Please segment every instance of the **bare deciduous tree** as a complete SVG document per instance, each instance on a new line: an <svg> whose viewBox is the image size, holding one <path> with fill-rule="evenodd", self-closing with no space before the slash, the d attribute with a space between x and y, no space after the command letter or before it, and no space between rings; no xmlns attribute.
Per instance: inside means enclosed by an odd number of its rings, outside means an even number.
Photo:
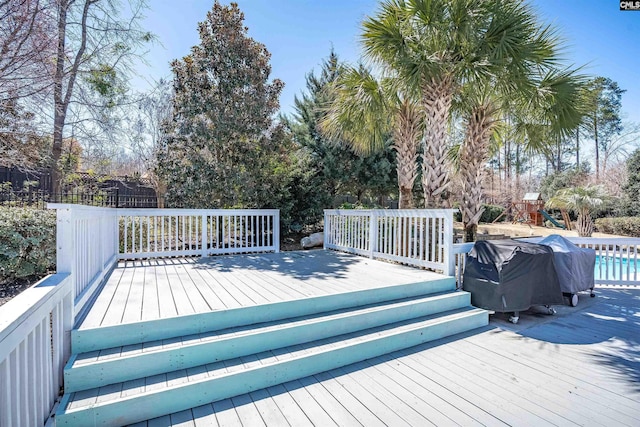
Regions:
<svg viewBox="0 0 640 427"><path fill-rule="evenodd" d="M51 14L55 8L52 0L0 0L0 60L0 99L27 97L48 87L51 83L52 62L50 60L54 51L55 41L55 33L52 27Z"/></svg>

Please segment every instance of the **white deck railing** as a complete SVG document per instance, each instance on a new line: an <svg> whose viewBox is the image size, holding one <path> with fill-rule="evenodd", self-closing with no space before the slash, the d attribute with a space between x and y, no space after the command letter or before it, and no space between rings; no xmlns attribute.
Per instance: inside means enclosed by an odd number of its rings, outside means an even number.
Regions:
<svg viewBox="0 0 640 427"><path fill-rule="evenodd" d="M59 395L63 377L63 368L70 355L70 337L73 320L73 287L71 277L65 274L56 274L46 278L2 306L0 312L0 427L27 427L44 425Z"/></svg>
<svg viewBox="0 0 640 427"><path fill-rule="evenodd" d="M211 255L279 251L279 210L212 210L190 209L116 209L120 224L120 259L145 258L177 256Z"/></svg>
<svg viewBox="0 0 640 427"><path fill-rule="evenodd" d="M116 209L64 204L49 204L48 208L57 209L57 272L70 274L74 290L74 305L76 313L81 310L118 260L184 256L206 256L211 255L279 251L279 210L211 210L189 209Z"/></svg>
<svg viewBox="0 0 640 427"><path fill-rule="evenodd" d="M640 238L599 238L567 237L571 242L580 247L594 249L596 253L595 278L595 283L603 285L640 285ZM454 244L453 250L456 255L456 278L461 287L466 256L473 246L473 243ZM543 238L527 238L517 239L534 243L539 242Z"/></svg>
<svg viewBox="0 0 640 427"><path fill-rule="evenodd" d="M118 222L115 209L65 204L48 204L49 208L56 209L57 215L56 247L57 251L57 272L70 274L74 290L74 305L76 312L80 312L89 300L95 289L109 273L118 259Z"/></svg>
<svg viewBox="0 0 640 427"><path fill-rule="evenodd" d="M70 356L71 346L70 335L76 317L117 262L121 259L279 251L279 210L185 210L153 209L115 209L50 203L48 208L57 209L57 274L47 277L0 308L0 427L25 427L43 425L48 417L63 385L63 368Z"/></svg>
<svg viewBox="0 0 640 427"><path fill-rule="evenodd" d="M399 262L410 265L434 269L449 275L454 274L453 241L453 209L429 210L325 210L324 223L324 248L348 252L375 258Z"/></svg>

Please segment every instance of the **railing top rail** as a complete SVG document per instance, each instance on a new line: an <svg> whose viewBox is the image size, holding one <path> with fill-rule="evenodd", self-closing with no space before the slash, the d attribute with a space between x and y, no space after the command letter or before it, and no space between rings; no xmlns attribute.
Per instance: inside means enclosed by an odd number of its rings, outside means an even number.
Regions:
<svg viewBox="0 0 640 427"><path fill-rule="evenodd" d="M47 203L47 208L52 209L69 209L79 212L107 212L113 214L114 212L119 216L158 216L181 215L252 215L275 215L279 213L279 209L190 209L172 208L168 209L162 208L108 208L73 204L53 203Z"/></svg>
<svg viewBox="0 0 640 427"><path fill-rule="evenodd" d="M429 216L450 214L458 211L458 209L333 209L329 210L324 210L325 214L330 215L334 215L355 216L375 214L379 216L402 216L425 217Z"/></svg>
<svg viewBox="0 0 640 427"><path fill-rule="evenodd" d="M54 209L58 210L65 209L71 209L75 211L98 212L114 212L115 209L113 208L94 206L74 204L60 203L53 203L47 202L47 209Z"/></svg>
<svg viewBox="0 0 640 427"><path fill-rule="evenodd" d="M628 237L588 237L566 236L568 240L575 244L606 244L610 245L614 244L625 245L640 245L640 238ZM544 237L524 237L516 239L528 242L536 243L544 239Z"/></svg>
<svg viewBox="0 0 640 427"><path fill-rule="evenodd" d="M184 215L191 215L195 216L206 215L237 215L241 216L254 215L277 215L280 211L277 209L203 209L157 208L119 208L115 210L118 216L161 216Z"/></svg>
<svg viewBox="0 0 640 427"><path fill-rule="evenodd" d="M5 304L0 311L0 343L4 343L0 347L0 361L6 356L5 352L13 350L14 349L5 342L15 332L21 333L24 328L19 328L22 323L29 320L32 315L40 310L50 310L56 301L58 294L66 292L70 289L59 285L71 276L65 273L58 273L46 277Z"/></svg>
<svg viewBox="0 0 640 427"><path fill-rule="evenodd" d="M470 252L473 247L474 243L475 242L467 242L465 243L457 243L453 244L453 253L465 253Z"/></svg>

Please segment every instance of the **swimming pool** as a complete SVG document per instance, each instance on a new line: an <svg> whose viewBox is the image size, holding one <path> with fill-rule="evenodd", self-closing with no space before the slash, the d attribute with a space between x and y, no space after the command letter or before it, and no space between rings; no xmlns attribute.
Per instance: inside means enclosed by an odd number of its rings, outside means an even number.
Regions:
<svg viewBox="0 0 640 427"><path fill-rule="evenodd" d="M633 258L629 259L618 256L596 256L595 273L595 278L606 279L634 279L640 275L640 258L636 259Z"/></svg>

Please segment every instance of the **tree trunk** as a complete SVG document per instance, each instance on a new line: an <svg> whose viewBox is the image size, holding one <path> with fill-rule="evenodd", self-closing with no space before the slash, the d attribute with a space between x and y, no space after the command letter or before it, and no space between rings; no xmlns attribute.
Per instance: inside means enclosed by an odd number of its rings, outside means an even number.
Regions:
<svg viewBox="0 0 640 427"><path fill-rule="evenodd" d="M561 164L562 162L562 149L561 140L558 136L556 147L557 145L557 149L556 166L557 164L556 171L558 173L560 173L562 168Z"/></svg>
<svg viewBox="0 0 640 427"><path fill-rule="evenodd" d="M594 129L595 151L595 159L596 177L596 181L598 184L600 180L599 157L599 151L598 132L598 128L597 119L598 118L594 119Z"/></svg>
<svg viewBox="0 0 640 427"><path fill-rule="evenodd" d="M420 115L418 109L406 100L401 107L399 114L399 122L394 131L394 148L397 154L396 159L399 190L399 209L410 209L414 207L413 196L413 189L417 174L418 146L420 134Z"/></svg>
<svg viewBox="0 0 640 427"><path fill-rule="evenodd" d="M579 133L579 128L577 128L576 131L576 169L580 169L580 152Z"/></svg>
<svg viewBox="0 0 640 427"><path fill-rule="evenodd" d="M477 224L469 224L464 226L464 242L475 242L477 239Z"/></svg>
<svg viewBox="0 0 640 427"><path fill-rule="evenodd" d="M465 139L461 149L460 157L462 184L461 204L460 208L465 231L465 241L475 241L478 223L483 211L482 202L482 184L484 176L484 166L489 157L489 145L491 132L495 123L492 114L495 110L490 105L484 104L474 108L467 120Z"/></svg>
<svg viewBox="0 0 640 427"><path fill-rule="evenodd" d="M515 178L515 189L517 193L520 193L521 185L521 179L520 181L521 173L521 168L520 147L521 149L520 144L516 144L516 151Z"/></svg>
<svg viewBox="0 0 640 427"><path fill-rule="evenodd" d="M446 75L441 78L423 82L422 97L425 116L425 128L423 148L422 179L425 208L441 208L447 205L447 200L449 196L448 189L450 184L447 154L448 147L447 140L448 134L447 129L452 99L454 82L451 76Z"/></svg>
<svg viewBox="0 0 640 427"><path fill-rule="evenodd" d="M414 208L412 188L409 188L401 186L399 189L399 204L398 209L412 209Z"/></svg>
<svg viewBox="0 0 640 427"><path fill-rule="evenodd" d="M577 230L580 237L591 237L594 230L594 225L590 215L588 214L579 214L577 220Z"/></svg>
<svg viewBox="0 0 640 427"><path fill-rule="evenodd" d="M61 183L61 174L59 162L62 151L62 144L64 124L66 115L67 106L63 102L63 86L65 55L66 27L68 4L68 0L60 0L58 7L58 20L57 24L58 36L58 43L56 57L56 66L54 78L54 126L51 163L52 191L55 198L60 193Z"/></svg>
<svg viewBox="0 0 640 427"><path fill-rule="evenodd" d="M56 56L56 66L54 78L54 127L51 162L52 172L52 190L54 194L59 194L61 186L61 174L59 162L62 152L62 143L64 135L64 129L68 107L70 102L79 68L85 52L87 39L87 19L90 7L98 0L85 0L81 22L81 40L70 70L65 72L64 65L69 53L66 48L67 13L70 6L69 0L59 0L58 7L58 20L57 25L58 35L58 44ZM67 78L66 86L63 91L64 79Z"/></svg>

